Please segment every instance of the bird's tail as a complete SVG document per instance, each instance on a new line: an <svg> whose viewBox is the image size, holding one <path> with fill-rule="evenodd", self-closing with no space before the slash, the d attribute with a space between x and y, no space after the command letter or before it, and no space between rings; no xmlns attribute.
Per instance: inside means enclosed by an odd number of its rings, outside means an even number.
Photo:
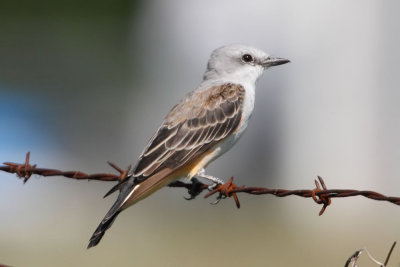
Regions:
<svg viewBox="0 0 400 267"><path fill-rule="evenodd" d="M99 243L107 229L109 229L113 223L120 212L120 209L119 211L113 212L114 213L109 215L108 213L98 226L91 237L87 248L88 249L92 247L97 245ZM113 210L111 209L109 213Z"/></svg>
<svg viewBox="0 0 400 267"><path fill-rule="evenodd" d="M104 234L111 226L120 212L123 211L122 206L126 200L126 197L131 191L135 185L134 179L132 177L128 177L126 182L123 183L127 186L122 188L120 193L116 201L107 213L103 219L94 232L90 240L88 245L88 249L98 244L102 238Z"/></svg>
<svg viewBox="0 0 400 267"><path fill-rule="evenodd" d="M107 229L110 228L115 219L122 210L146 197L170 182L169 175L174 171L171 169L166 169L168 168L162 170L156 174L148 178L142 182L138 184L136 183L134 178L132 177L127 178L127 181L123 181L113 187L110 191L106 196L115 191L119 189L120 193L116 201L99 225L95 231L90 239L87 249L97 245L100 241L104 234Z"/></svg>

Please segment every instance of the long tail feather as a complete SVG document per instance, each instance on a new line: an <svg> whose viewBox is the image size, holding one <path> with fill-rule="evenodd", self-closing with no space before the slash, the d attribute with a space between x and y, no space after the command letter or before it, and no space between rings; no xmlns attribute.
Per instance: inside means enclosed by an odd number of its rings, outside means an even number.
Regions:
<svg viewBox="0 0 400 267"><path fill-rule="evenodd" d="M127 178L125 182L124 183L125 186L122 188L120 193L116 201L107 213L99 225L94 232L89 242L88 249L98 244L102 238L107 229L109 229L118 215L122 210L121 207L124 203L126 201L126 197L132 190L135 185L134 183L134 179L132 178Z"/></svg>
<svg viewBox="0 0 400 267"><path fill-rule="evenodd" d="M130 177L119 183L110 190L110 194L111 193L119 189L120 191L118 198L94 232L89 242L88 248L95 246L99 243L107 229L109 229L117 216L120 212L129 206L146 197L156 191L170 182L170 179L168 179L168 175L172 173L173 170L169 169L164 169L156 174L148 178L139 184L135 183L134 177Z"/></svg>
<svg viewBox="0 0 400 267"><path fill-rule="evenodd" d="M103 236L106 230L109 229L115 220L120 211L118 211L113 214L113 215L105 217L96 229L91 238L90 239L87 249L91 248L91 247L95 246L99 243Z"/></svg>

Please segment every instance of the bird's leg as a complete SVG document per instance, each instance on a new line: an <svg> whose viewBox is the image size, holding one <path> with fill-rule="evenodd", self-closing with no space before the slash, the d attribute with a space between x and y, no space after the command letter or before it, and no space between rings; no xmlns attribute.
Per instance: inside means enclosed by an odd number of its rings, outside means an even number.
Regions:
<svg viewBox="0 0 400 267"><path fill-rule="evenodd" d="M224 184L223 180L220 179L216 177L209 175L205 174L205 169L203 168L194 176L197 178L202 178L211 181L213 184L208 187L208 188L210 191L214 189L218 184Z"/></svg>

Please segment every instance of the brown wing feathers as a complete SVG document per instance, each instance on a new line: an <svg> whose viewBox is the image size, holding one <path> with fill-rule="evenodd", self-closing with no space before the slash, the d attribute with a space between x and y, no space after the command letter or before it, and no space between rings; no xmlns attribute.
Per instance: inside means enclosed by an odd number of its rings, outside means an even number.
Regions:
<svg viewBox="0 0 400 267"><path fill-rule="evenodd" d="M133 174L139 182L144 180L148 177L166 167L174 169L182 166L200 153L205 151L234 131L240 123L242 106L244 97L244 89L241 85L233 84L226 84L215 86L205 91L199 91L191 94L179 104L172 109L157 132L150 141L148 146L143 152L135 168Z"/></svg>

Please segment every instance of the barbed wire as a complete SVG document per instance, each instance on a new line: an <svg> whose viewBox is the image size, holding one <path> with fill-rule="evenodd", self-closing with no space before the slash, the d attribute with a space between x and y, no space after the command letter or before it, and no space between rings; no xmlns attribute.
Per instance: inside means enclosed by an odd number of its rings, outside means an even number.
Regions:
<svg viewBox="0 0 400 267"><path fill-rule="evenodd" d="M387 255L384 263L380 262L374 258L371 254L367 249L367 248L360 249L358 250L349 257L344 266L345 267L357 267L357 261L362 253L365 252L366 252L369 259L376 264L381 267L386 267L388 263L394 248L396 246L397 242L395 241L392 245Z"/></svg>
<svg viewBox="0 0 400 267"><path fill-rule="evenodd" d="M216 204L222 199L230 197L234 199L237 208L241 208L237 193L245 193L255 195L273 195L277 197L285 197L294 195L305 198L312 198L316 204L323 205L318 215L322 215L326 209L331 203L333 198L339 198L361 196L374 200L390 202L396 205L400 205L400 197L386 196L376 192L367 190L341 189L327 189L324 180L319 175L317 180L315 180L315 188L310 190L299 190L273 189L262 187L255 187L237 186L233 181L233 176L224 184L220 184L216 186L203 197L207 198L217 193L217 200L211 204ZM30 154L28 151L24 163L19 163L5 162L3 166L0 166L0 171L4 171L10 173L14 173L26 183L33 174L39 175L47 177L52 176L61 176L74 179L83 180L116 181L120 181L128 177L132 166L128 166L125 170L110 162L107 163L116 170L119 174L100 173L92 174L88 174L78 171L63 171L55 169L43 168L39 168L35 165L30 165ZM193 199L205 190L209 191L210 185L205 184L194 178L190 183L179 181L171 183L168 187L186 188L190 196L188 200Z"/></svg>

